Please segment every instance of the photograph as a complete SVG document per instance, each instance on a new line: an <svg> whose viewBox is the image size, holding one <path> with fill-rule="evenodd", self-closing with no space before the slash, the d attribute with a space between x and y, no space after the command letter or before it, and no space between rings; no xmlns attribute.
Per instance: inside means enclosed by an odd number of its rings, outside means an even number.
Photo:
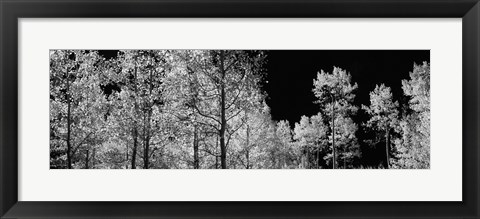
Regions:
<svg viewBox="0 0 480 219"><path fill-rule="evenodd" d="M0 48L0 125L0 218L263 218L297 219L370 218L480 218L480 118L480 0L385 0L363 1L341 0L196 1L186 0L111 1L73 0L0 0L2 40Z"/></svg>
<svg viewBox="0 0 480 219"><path fill-rule="evenodd" d="M49 91L50 169L430 169L430 50L237 50L173 49L135 50L129 49L107 50L80 50L50 49L49 54Z"/></svg>

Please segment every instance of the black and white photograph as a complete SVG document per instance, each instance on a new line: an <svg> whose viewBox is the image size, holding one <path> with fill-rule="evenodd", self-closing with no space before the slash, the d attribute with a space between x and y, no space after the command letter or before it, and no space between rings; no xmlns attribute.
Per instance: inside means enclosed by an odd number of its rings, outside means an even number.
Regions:
<svg viewBox="0 0 480 219"><path fill-rule="evenodd" d="M198 50L77 50L51 49L49 53L50 169L430 169L430 50Z"/></svg>
<svg viewBox="0 0 480 219"><path fill-rule="evenodd" d="M353 1L349 0L195 1L133 0L111 1L74 0L53 0L19 1L6 0L2 3L0 78L0 218L213 218L425 218L479 218L480 98L480 0L446 1L396 0Z"/></svg>

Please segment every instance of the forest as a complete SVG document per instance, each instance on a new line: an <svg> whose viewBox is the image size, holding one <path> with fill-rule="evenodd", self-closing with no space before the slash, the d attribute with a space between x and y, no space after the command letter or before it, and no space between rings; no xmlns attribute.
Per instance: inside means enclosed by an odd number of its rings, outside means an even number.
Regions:
<svg viewBox="0 0 480 219"><path fill-rule="evenodd" d="M50 169L378 169L430 169L430 60L412 64L408 77L397 82L401 92L395 93L392 88L383 83L376 84L374 89L368 91L369 101L362 104L354 101L362 85L353 81L349 70L338 66L332 66L328 69L318 69L308 86L302 87L315 97L316 114L304 115L294 121L273 119L268 101L269 95L265 86L275 86L274 81L267 81L269 74L276 74L266 67L269 60L269 50L116 50L114 56L105 57L100 50L49 50L50 64ZM374 164L363 162L373 150L380 151L381 160ZM290 105L288 110L303 110L300 106Z"/></svg>

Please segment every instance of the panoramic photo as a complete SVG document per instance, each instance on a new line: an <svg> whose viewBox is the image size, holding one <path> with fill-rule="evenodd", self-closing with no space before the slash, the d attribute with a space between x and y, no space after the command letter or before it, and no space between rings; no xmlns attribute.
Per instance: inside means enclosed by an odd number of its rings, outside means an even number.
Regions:
<svg viewBox="0 0 480 219"><path fill-rule="evenodd" d="M50 66L50 169L430 169L430 50L49 50Z"/></svg>

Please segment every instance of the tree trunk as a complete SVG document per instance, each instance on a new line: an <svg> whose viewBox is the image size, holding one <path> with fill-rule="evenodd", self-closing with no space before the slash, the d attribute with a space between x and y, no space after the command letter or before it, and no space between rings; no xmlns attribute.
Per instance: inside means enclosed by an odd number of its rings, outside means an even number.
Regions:
<svg viewBox="0 0 480 219"><path fill-rule="evenodd" d="M133 136L133 147L132 152L131 167L132 169L136 169L136 161L137 147L138 141L137 139L138 135L138 131L136 127L134 127Z"/></svg>
<svg viewBox="0 0 480 219"><path fill-rule="evenodd" d="M332 146L333 154L332 159L333 169L335 169L336 165L336 161L335 144L335 117L334 100L332 103Z"/></svg>
<svg viewBox="0 0 480 219"><path fill-rule="evenodd" d="M247 166L246 164L246 169L250 169L249 153L249 150L247 150L246 155L246 160Z"/></svg>
<svg viewBox="0 0 480 219"><path fill-rule="evenodd" d="M221 167L222 169L226 169L227 168L226 163L226 150L225 139L225 135L226 127L223 120L225 112L226 111L222 110L222 121L221 128L219 133L220 137L220 148L221 156L220 154L221 162ZM221 102L224 104L224 101Z"/></svg>
<svg viewBox="0 0 480 219"><path fill-rule="evenodd" d="M126 162L125 167L127 170L129 165L128 163L129 157L128 150L129 148L127 143L126 146L126 161L125 164Z"/></svg>
<svg viewBox="0 0 480 219"><path fill-rule="evenodd" d="M193 141L194 157L194 169L199 169L199 153L198 136L197 126L195 123L194 128L194 137Z"/></svg>
<svg viewBox="0 0 480 219"><path fill-rule="evenodd" d="M133 140L133 147L132 156L131 167L132 169L136 169L136 156L137 152L138 136L137 123L136 118L138 114L138 105L136 100L137 94L137 71L136 58L135 58L134 77L134 91L135 95L134 104L134 109L135 107L133 118L134 116L134 121Z"/></svg>
<svg viewBox="0 0 480 219"><path fill-rule="evenodd" d="M246 148L245 146L246 154L246 169L249 169L249 142L250 132L250 128L248 122L248 116L247 114L247 119L246 136Z"/></svg>
<svg viewBox="0 0 480 219"><path fill-rule="evenodd" d="M143 167L144 169L148 169L149 167L149 144L148 133L146 125L147 123L145 116L144 114L143 125L143 146L144 144L143 153L143 160L144 162Z"/></svg>
<svg viewBox="0 0 480 219"><path fill-rule="evenodd" d="M148 106L147 111L147 117L145 121L145 114L144 117L144 169L149 169L150 149L151 130L151 120L152 108L153 106L151 102L148 102L147 105ZM149 76L150 80L149 81L149 94L150 98L152 97L153 83L153 76L152 71L150 71Z"/></svg>
<svg viewBox="0 0 480 219"><path fill-rule="evenodd" d="M72 168L71 149L71 112L70 87L68 69L67 71L67 76L66 81L67 79L67 89L66 93L67 103L67 145L67 165L68 169L71 169Z"/></svg>
<svg viewBox="0 0 480 219"><path fill-rule="evenodd" d="M389 128L387 128L386 133L386 168L388 169L390 168L389 161L389 140L390 142L389 135Z"/></svg>
<svg viewBox="0 0 480 219"><path fill-rule="evenodd" d="M221 161L221 165L222 169L226 169L227 168L226 161L226 147L225 143L226 121L226 108L225 110L226 104L225 105L226 100L225 87L224 81L225 83L225 79L224 58L224 51L221 51L220 55L220 59L221 83L220 81L221 96L220 105L221 117L220 132L219 130L220 139Z"/></svg>
<svg viewBox="0 0 480 219"><path fill-rule="evenodd" d="M149 148L149 139L151 138L147 137L146 137L145 141L146 147L145 145L144 158L145 156L144 161L144 169L149 169L149 155L150 157Z"/></svg>
<svg viewBox="0 0 480 219"><path fill-rule="evenodd" d="M92 169L95 169L95 160L96 150L97 149L93 148L92 157Z"/></svg>
<svg viewBox="0 0 480 219"><path fill-rule="evenodd" d="M85 169L89 169L89 151L87 148L86 152L85 167Z"/></svg>
<svg viewBox="0 0 480 219"><path fill-rule="evenodd" d="M215 169L218 169L219 166L218 165L219 162L218 161L219 156L218 155L218 144L219 140L217 135L216 137L217 137L215 144Z"/></svg>

